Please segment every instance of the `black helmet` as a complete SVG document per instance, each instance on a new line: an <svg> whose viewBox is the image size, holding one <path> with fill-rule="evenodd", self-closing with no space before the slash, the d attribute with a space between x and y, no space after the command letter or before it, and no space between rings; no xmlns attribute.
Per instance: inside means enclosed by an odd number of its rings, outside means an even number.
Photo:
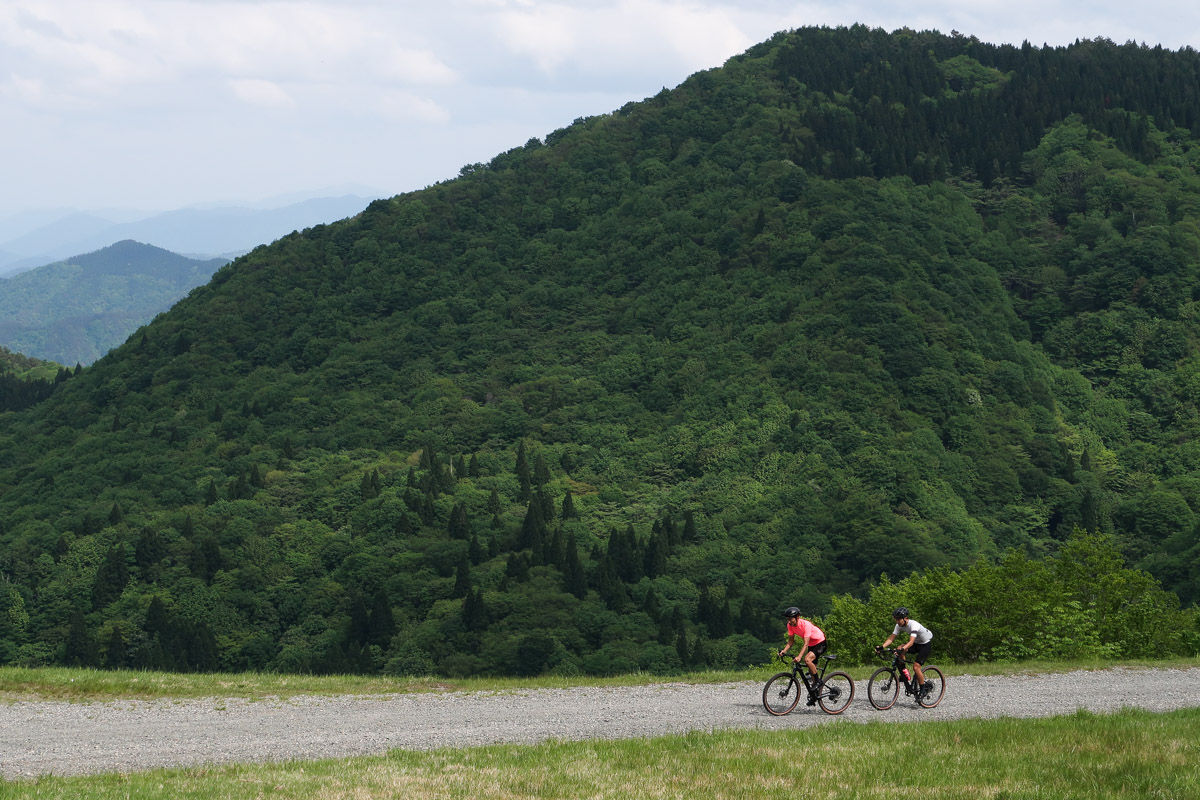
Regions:
<svg viewBox="0 0 1200 800"><path fill-rule="evenodd" d="M909 608L901 606L895 609L893 613L894 619L898 619L905 618L909 617Z"/></svg>
<svg viewBox="0 0 1200 800"><path fill-rule="evenodd" d="M800 616L801 612L800 608L794 607L789 607L784 611L782 615L785 619L789 619L793 617Z"/></svg>

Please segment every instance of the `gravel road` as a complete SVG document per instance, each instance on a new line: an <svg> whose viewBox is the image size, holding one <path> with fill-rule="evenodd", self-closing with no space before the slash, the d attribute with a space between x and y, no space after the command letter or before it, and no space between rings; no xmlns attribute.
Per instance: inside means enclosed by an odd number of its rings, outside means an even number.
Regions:
<svg viewBox="0 0 1200 800"><path fill-rule="evenodd" d="M394 748L424 749L503 743L532 743L551 739L632 738L691 731L737 728L785 729L811 726L838 720L895 722L973 717L1035 717L1069 713L1081 708L1104 713L1131 706L1157 712L1200 705L1200 669L1196 668L1167 670L1117 669L1015 677L947 676L947 696L935 710L920 709L903 696L893 709L881 713L868 705L865 681L858 683L851 707L838 718L801 704L788 717L770 717L761 706L761 683L698 685L678 683L636 687L533 690L502 693L459 693L290 698L286 700L205 699L82 703L23 701L0 705L0 775L7 779L142 770L161 767L339 757L381 753Z"/></svg>

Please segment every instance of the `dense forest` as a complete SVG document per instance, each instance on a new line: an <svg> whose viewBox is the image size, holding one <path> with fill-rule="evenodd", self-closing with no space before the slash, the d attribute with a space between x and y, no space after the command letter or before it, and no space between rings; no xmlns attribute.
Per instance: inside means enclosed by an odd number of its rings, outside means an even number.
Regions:
<svg viewBox="0 0 1200 800"><path fill-rule="evenodd" d="M0 415L0 663L452 675L656 671L761 663L782 638L778 610L794 604L824 619L839 649L851 655L882 637L893 601L941 631L945 657L960 659L1194 653L1200 648L1200 177L1200 54L1097 40L1066 47L994 46L960 35L854 27L789 31L650 99L569 125L423 190L375 202L355 218L298 232L240 258L31 409ZM1026 639L997 636L1016 617L1028 622Z"/></svg>
<svg viewBox="0 0 1200 800"><path fill-rule="evenodd" d="M45 361L12 351L0 344L0 412L21 410L33 406L50 396L57 385L73 376L72 371L52 361Z"/></svg>

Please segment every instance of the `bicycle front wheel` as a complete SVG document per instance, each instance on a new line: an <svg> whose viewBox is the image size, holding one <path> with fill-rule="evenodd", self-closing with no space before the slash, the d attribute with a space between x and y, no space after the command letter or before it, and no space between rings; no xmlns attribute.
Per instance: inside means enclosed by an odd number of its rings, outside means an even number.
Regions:
<svg viewBox="0 0 1200 800"><path fill-rule="evenodd" d="M768 680L763 690L763 705L768 713L775 716L781 716L787 714L793 710L797 704L801 693L801 686L791 673L784 672L777 674Z"/></svg>
<svg viewBox="0 0 1200 800"><path fill-rule="evenodd" d="M937 667L929 666L924 666L923 671L926 683L932 685L928 692L921 691L918 695L918 703L925 708L932 708L937 706L943 698L945 690L945 680L942 672Z"/></svg>
<svg viewBox="0 0 1200 800"><path fill-rule="evenodd" d="M875 671L870 678L868 684L868 699L872 706L879 710L886 710L891 708L897 701L900 682L890 668L883 667Z"/></svg>
<svg viewBox="0 0 1200 800"><path fill-rule="evenodd" d="M836 672L825 676L822 687L818 696L818 703L824 712L833 715L840 714L848 708L853 697L855 689L853 681L846 673Z"/></svg>

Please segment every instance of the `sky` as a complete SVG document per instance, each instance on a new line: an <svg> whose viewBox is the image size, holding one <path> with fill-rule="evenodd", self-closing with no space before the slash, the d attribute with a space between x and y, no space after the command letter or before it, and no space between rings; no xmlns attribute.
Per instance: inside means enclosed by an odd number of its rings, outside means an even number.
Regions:
<svg viewBox="0 0 1200 800"><path fill-rule="evenodd" d="M1068 44L1083 37L1200 49L1200 5L1161 0L959 0L839 0L795 3L778 0L409 0L0 0L0 216L49 208L166 210L200 205L274 202L281 198L341 194L391 196L455 177L462 166L483 161L586 116L603 114L678 85L694 72L715 67L778 31L813 25L954 30L994 43Z"/></svg>

